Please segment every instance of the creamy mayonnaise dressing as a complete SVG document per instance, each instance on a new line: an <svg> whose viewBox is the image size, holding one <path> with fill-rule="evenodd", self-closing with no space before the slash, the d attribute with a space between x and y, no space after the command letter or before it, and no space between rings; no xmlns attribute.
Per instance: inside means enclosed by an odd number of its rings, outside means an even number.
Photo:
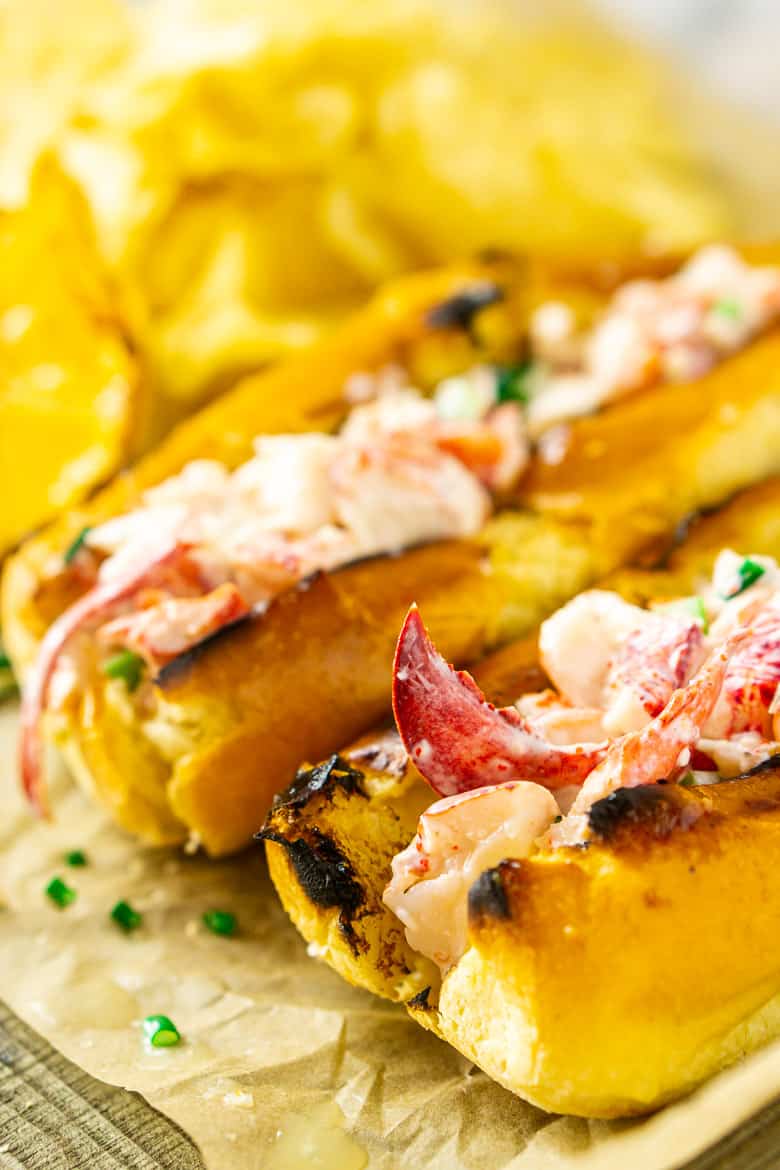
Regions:
<svg viewBox="0 0 780 1170"><path fill-rule="evenodd" d="M591 412L621 396L656 383L686 381L702 376L723 358L745 346L755 336L777 320L780 309L780 268L750 266L730 247L713 245L702 249L674 275L662 280L636 280L621 286L590 331L579 331L572 309L562 303L545 303L534 312L530 325L530 347L534 365L527 380L530 396L527 411L529 433L536 438L554 425Z"/></svg>
<svg viewBox="0 0 780 1170"><path fill-rule="evenodd" d="M409 846L392 860L393 877L384 894L384 901L404 924L408 943L447 970L465 950L467 939L467 897L469 888L480 874L507 857L525 856L559 811L554 796L540 785L524 782L482 788L441 799L427 809L420 819L417 835Z"/></svg>
<svg viewBox="0 0 780 1170"><path fill-rule="evenodd" d="M139 507L90 530L84 540L85 554L98 554L97 586L121 583L143 563L157 564L160 548L180 550L164 581L139 579L129 595L89 615L89 629L105 652L130 648L155 668L246 613L264 608L277 594L317 570L328 570L373 553L390 553L421 542L475 534L492 511L492 492L510 487L522 471L529 456L522 414L517 404L499 403L487 380L475 377L468 397L445 382L431 399L408 387L393 384L370 403L353 408L339 434L280 435L255 439L255 455L233 472L214 460L192 461L181 473L146 491ZM74 682L74 646L63 647L50 691L62 701L65 677Z"/></svg>
<svg viewBox="0 0 780 1170"><path fill-rule="evenodd" d="M497 711L482 701L481 714L485 752L473 743L475 687L458 682L440 658L411 640L394 688L400 735L409 748L408 728L426 731L426 712L435 709L429 685L447 686L450 706L446 720L438 709L427 730L426 753L413 761L435 790L457 792L427 809L410 846L395 857L384 901L404 924L409 944L447 969L465 950L467 891L481 871L505 858L526 857L546 831L554 845L584 840L589 806L616 789L667 779L693 785L714 783L740 774L780 751L780 572L774 559L722 551L711 578L698 595L640 608L605 590L592 590L570 601L540 627L540 659L552 689L520 697L514 707ZM563 748L582 751L593 762L579 789L558 788L553 770ZM510 761L506 784L474 787L468 763L477 753L488 775L490 750L503 751L502 762ZM547 743L546 773L539 769L539 783L516 779L528 759L539 761L539 741ZM445 756L454 774L443 779L435 764ZM469 741L459 753L458 735L469 727ZM535 753L522 750L524 737Z"/></svg>

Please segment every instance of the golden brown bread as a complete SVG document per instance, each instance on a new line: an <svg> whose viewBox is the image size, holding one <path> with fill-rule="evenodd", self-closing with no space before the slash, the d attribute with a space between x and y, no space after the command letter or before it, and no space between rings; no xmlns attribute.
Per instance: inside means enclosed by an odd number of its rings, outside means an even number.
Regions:
<svg viewBox="0 0 780 1170"><path fill-rule="evenodd" d="M590 823L597 840L587 851L574 848L540 854L526 861L507 861L482 876L470 892L470 949L445 979L437 1003L411 1007L416 1018L459 1048L499 1081L544 1109L598 1117L624 1116L656 1108L780 1033L780 943L775 929L780 902L780 881L774 861L780 841L780 760L743 778L689 791L674 785L622 790L593 806Z"/></svg>
<svg viewBox="0 0 780 1170"><path fill-rule="evenodd" d="M774 860L780 840L780 762L760 767L752 777L692 790L669 786L621 791L594 806L590 821L598 839L587 848L564 848L505 863L481 876L470 891L469 949L442 981L437 968L407 945L401 924L380 900L394 855L412 840L420 813L436 798L407 759L394 730L375 732L327 763L303 771L270 813L264 832L271 875L289 915L314 951L353 983L405 1004L419 1022L444 1037L507 1087L546 1109L592 1116L620 1116L655 1108L780 1031L780 947L775 926L780 906L780 882ZM607 583L634 601L685 595L710 573L714 557L724 545L780 557L780 479L745 492L722 511L699 522L661 571L621 570ZM499 705L544 685L532 637L493 654L473 672L487 695Z"/></svg>
<svg viewBox="0 0 780 1170"><path fill-rule="evenodd" d="M108 805L121 824L152 842L173 842L193 834L215 855L243 846L302 758L318 758L370 727L388 705L389 662L403 613L414 598L423 603L432 634L448 657L465 663L525 632L563 600L628 559L657 556L681 520L780 467L780 331L772 331L695 383L658 388L570 426L564 457L554 465L536 461L519 491L474 540L438 544L349 566L279 596L266 613L211 639L163 669L154 690L154 708L141 719L121 686L114 686L92 667L84 686L53 729L75 771ZM343 387L349 373L400 359L424 385L475 360L504 360L520 351L527 307L557 289L591 312L620 273L567 273L497 261L488 267L418 278L385 293L346 330L305 357L249 383L181 428L131 476L114 484L87 508L24 547L8 568L3 595L9 650L20 667L30 660L45 625L74 598L72 574L46 572L80 527L128 506L141 488L175 471L194 456L216 456L232 466L247 456L256 432L333 427L345 411ZM487 272L504 299L483 306Z"/></svg>

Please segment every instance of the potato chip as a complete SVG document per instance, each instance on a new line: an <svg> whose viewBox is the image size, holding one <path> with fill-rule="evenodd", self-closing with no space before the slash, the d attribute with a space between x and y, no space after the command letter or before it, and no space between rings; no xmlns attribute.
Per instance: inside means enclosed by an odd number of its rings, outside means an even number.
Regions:
<svg viewBox="0 0 780 1170"><path fill-rule="evenodd" d="M456 9L431 0L376 6L353 0L313 0L286 6L267 0L158 0L137 12L138 48L110 78L88 92L62 141L63 158L91 196L105 253L125 284L142 292L138 336L171 416L220 389L239 373L312 341L377 284L400 272L488 246L571 254L685 246L732 229L730 207L677 129L677 110L663 104L658 68L596 29L529 21L518 7L472 4Z"/></svg>

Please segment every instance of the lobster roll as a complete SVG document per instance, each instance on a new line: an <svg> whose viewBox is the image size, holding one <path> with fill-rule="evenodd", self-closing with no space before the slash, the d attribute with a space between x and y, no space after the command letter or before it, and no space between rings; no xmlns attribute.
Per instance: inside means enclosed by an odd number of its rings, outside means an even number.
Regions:
<svg viewBox="0 0 780 1170"><path fill-rule="evenodd" d="M301 758L318 758L372 725L389 708L389 669L398 628L410 603L418 600L440 650L462 666L527 631L555 606L622 563L659 557L681 522L780 467L780 271L763 257L712 246L681 262L656 262L625 272L607 265L586 270L498 259L393 285L338 334L298 359L243 384L176 431L157 451L78 511L21 548L6 570L2 611L7 644L23 685L21 772L31 802L46 811L46 742L59 744L77 777L107 805L121 825L150 842L191 841L218 855L243 846Z"/></svg>
<svg viewBox="0 0 780 1170"><path fill-rule="evenodd" d="M468 674L454 669L438 651L423 623L424 608L410 610L402 629L392 672L396 728L384 727L315 766L306 765L269 815L263 831L272 878L294 923L317 955L354 983L405 1005L416 1020L448 1041L503 1085L544 1109L595 1118L643 1114L682 1094L780 1032L780 880L775 862L780 839L780 480L749 490L720 512L696 524L662 570L625 569L568 602L543 622L537 636L509 645Z"/></svg>

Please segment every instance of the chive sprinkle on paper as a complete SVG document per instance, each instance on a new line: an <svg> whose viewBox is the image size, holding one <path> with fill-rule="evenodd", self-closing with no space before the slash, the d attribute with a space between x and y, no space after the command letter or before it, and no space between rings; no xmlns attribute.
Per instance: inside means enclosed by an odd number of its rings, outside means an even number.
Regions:
<svg viewBox="0 0 780 1170"><path fill-rule="evenodd" d="M235 915L228 911L217 909L212 909L204 913L202 919L205 925L212 933L223 936L230 936L236 933L237 921Z"/></svg>
<svg viewBox="0 0 780 1170"><path fill-rule="evenodd" d="M153 1014L144 1018L142 1026L145 1038L152 1047L163 1048L175 1046L180 1042L181 1037L174 1023L167 1016L160 1014Z"/></svg>
<svg viewBox="0 0 780 1170"><path fill-rule="evenodd" d="M45 888L45 894L54 904L63 909L72 904L77 899L77 894L76 890L69 886L59 876L52 878Z"/></svg>
<svg viewBox="0 0 780 1170"><path fill-rule="evenodd" d="M126 901L120 900L113 907L110 912L111 919L125 932L130 933L142 925L142 917L141 913L137 911Z"/></svg>

